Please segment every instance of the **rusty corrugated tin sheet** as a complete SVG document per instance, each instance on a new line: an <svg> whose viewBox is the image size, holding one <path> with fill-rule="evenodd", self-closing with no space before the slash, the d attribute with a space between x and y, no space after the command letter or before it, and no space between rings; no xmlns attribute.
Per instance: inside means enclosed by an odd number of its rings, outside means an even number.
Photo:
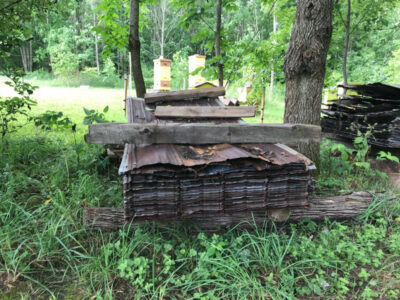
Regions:
<svg viewBox="0 0 400 300"><path fill-rule="evenodd" d="M121 165L119 171L121 175L133 170L146 166L162 164L166 164L189 167L206 164L244 158L260 159L269 163L280 165L294 163L305 163L308 167L314 163L301 154L286 146L281 144L244 144L236 146L227 143L215 145L199 145L194 146L186 145L162 144L136 146L132 144L126 145ZM128 116L128 122L163 122L163 120L154 118L152 112L146 109L144 100L137 98L128 98L127 108ZM234 119L236 123L241 119ZM214 103L219 104L215 98ZM210 99L206 101L212 102Z"/></svg>
<svg viewBox="0 0 400 300"><path fill-rule="evenodd" d="M343 85L343 87L356 91L360 96L346 96L342 99L332 100L327 109L321 110L324 115L321 122L323 132L333 133L344 138L353 139L357 137L357 131L364 133L372 129L372 136L368 137L368 142L372 145L388 148L400 148L400 87L381 83L375 83L364 85Z"/></svg>

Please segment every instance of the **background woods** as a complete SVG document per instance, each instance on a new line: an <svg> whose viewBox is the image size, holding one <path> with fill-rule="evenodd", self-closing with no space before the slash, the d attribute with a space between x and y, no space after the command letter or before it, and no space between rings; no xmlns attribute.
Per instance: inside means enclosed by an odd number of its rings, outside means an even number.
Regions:
<svg viewBox="0 0 400 300"><path fill-rule="evenodd" d="M140 1L139 31L141 48L141 61L146 85L152 88L152 76L153 60L161 56L172 59L173 88L181 88L187 75L180 63L188 60L187 56L195 53L207 55L207 64L203 74L210 79L223 78L229 84L241 86L251 82L254 87L269 85L273 86L273 82L284 83L283 59L288 48L290 35L295 15L295 1L281 0L224 0L217 2L202 0L160 0L156 1ZM7 66L22 68L33 76L44 78L50 76L63 77L66 83L77 84L79 78L95 85L122 86L117 78L129 72L128 38L129 30L129 2L124 0L85 0L81 1L65 0L36 7L37 13L26 12L23 5L18 4L18 13L22 20L16 25L11 22L3 22L2 34L10 40L3 39L2 48L8 47ZM334 2L332 39L328 54L324 87L330 87L343 80L362 82L369 81L395 82L398 75L394 70L399 57L399 1L374 1L344 0ZM23 38L19 35L19 43L13 42L17 35L3 33L22 28L23 25ZM1 17L5 20L12 7L3 6ZM47 10L47 5L52 5L53 9Z"/></svg>

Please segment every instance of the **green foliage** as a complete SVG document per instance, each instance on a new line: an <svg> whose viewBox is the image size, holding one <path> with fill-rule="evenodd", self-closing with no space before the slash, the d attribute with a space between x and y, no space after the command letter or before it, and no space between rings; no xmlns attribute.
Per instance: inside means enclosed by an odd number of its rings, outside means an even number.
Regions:
<svg viewBox="0 0 400 300"><path fill-rule="evenodd" d="M352 8L350 30L350 42L347 66L349 82L364 82L387 81L395 82L393 76L395 75L389 71L387 67L391 57L390 56L398 47L397 41L399 40L400 36L395 24L399 23L399 2L395 0L384 1L374 0L367 1L357 0L352 0L351 3ZM333 24L333 33L327 61L327 69L325 81L325 85L329 87L334 86L343 80L342 71L342 64L345 36L345 29L344 25L347 14L347 0L335 1Z"/></svg>
<svg viewBox="0 0 400 300"><path fill-rule="evenodd" d="M186 89L188 84L187 82L188 80L188 55L190 50L188 46L174 53L172 60L173 62L171 68L171 81L172 89L178 90L181 89Z"/></svg>
<svg viewBox="0 0 400 300"><path fill-rule="evenodd" d="M86 125L92 124L95 123L104 123L108 121L105 118L105 113L107 113L109 109L109 107L107 106L102 110L104 111L100 112L94 109L90 109L84 108L83 109L85 113L85 116L83 120L83 124Z"/></svg>
<svg viewBox="0 0 400 300"><path fill-rule="evenodd" d="M72 75L76 75L78 71L80 63L80 56L74 53L75 46L75 42L74 37L73 28L59 28L51 30L49 35L47 39L49 43L48 51L51 58L51 66L53 71L56 76L60 76L64 78Z"/></svg>
<svg viewBox="0 0 400 300"><path fill-rule="evenodd" d="M127 25L128 13L129 2L122 0L104 0L97 6L97 10L101 12L101 14L98 14L99 23L100 24L92 28L96 33L102 37L105 44L103 55L106 57L110 55L112 47L123 49L127 47L128 43L129 26ZM122 11L121 8L125 8Z"/></svg>
<svg viewBox="0 0 400 300"><path fill-rule="evenodd" d="M69 117L64 116L63 112L47 111L41 114L30 118L34 123L36 127L39 127L44 130L59 129L57 130L71 128L72 124L72 122Z"/></svg>
<svg viewBox="0 0 400 300"><path fill-rule="evenodd" d="M36 101L30 98L36 88L36 87L22 81L21 77L22 73L10 73L9 75L10 81L4 82L8 85L12 87L18 96L8 97L0 97L0 126L2 141L3 142L6 136L11 133L23 126L24 125L17 121L20 116L28 117L28 113L33 105L36 105Z"/></svg>
<svg viewBox="0 0 400 300"><path fill-rule="evenodd" d="M378 154L378 155L377 159L380 160L388 160L399 163L400 162L398 157L393 155L389 152L380 151Z"/></svg>
<svg viewBox="0 0 400 300"><path fill-rule="evenodd" d="M320 174L318 178L317 188L320 193L331 193L338 190L351 191L355 189L365 189L373 187L381 190L387 183L388 177L385 173L371 168L370 162L368 155L370 148L367 140L373 137L371 128L367 132L363 133L359 130L357 136L354 140L354 149L349 148L342 144L335 144L328 140L324 140L321 146L321 156L324 157L320 166ZM389 153L387 154L381 151L378 159L390 159L394 161L399 158L393 156Z"/></svg>
<svg viewBox="0 0 400 300"><path fill-rule="evenodd" d="M386 69L388 76L389 82L396 84L400 83L400 72L397 70L400 70L400 48L393 51L392 56L389 60Z"/></svg>

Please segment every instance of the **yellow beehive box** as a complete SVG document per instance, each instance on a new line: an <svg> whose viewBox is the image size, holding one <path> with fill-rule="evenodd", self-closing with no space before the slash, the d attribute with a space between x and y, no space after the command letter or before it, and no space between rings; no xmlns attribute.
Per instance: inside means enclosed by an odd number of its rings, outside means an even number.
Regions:
<svg viewBox="0 0 400 300"><path fill-rule="evenodd" d="M204 88L209 88L216 87L218 86L213 83L214 82L205 81L204 82L200 82L194 85L193 88L193 89Z"/></svg>
<svg viewBox="0 0 400 300"><path fill-rule="evenodd" d="M191 73L200 68L205 68L205 64L206 56L197 54L194 55L190 56L189 57L189 73ZM189 88L193 88L197 83L204 82L205 80L201 75L197 74L198 75L189 75Z"/></svg>
<svg viewBox="0 0 400 300"><path fill-rule="evenodd" d="M154 90L170 90L171 74L171 60L169 59L160 58L154 60Z"/></svg>

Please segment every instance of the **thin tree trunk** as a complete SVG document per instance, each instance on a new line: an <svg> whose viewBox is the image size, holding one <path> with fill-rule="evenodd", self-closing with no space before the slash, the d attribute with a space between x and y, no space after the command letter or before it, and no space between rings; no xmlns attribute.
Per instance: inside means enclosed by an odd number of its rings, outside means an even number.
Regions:
<svg viewBox="0 0 400 300"><path fill-rule="evenodd" d="M139 27L139 0L130 0L130 10L129 43L129 48L132 65L132 69L136 92L137 97L143 98L145 93L146 93L146 89L142 71L140 57L140 50Z"/></svg>
<svg viewBox="0 0 400 300"><path fill-rule="evenodd" d="M285 57L284 66L285 79L286 83L285 106L284 123L296 123L320 125L320 115L322 95L327 55L332 33L332 22L333 0L298 0L295 19L287 52ZM318 163L319 159L319 143L299 143L299 151Z"/></svg>
<svg viewBox="0 0 400 300"><path fill-rule="evenodd" d="M347 60L349 45L350 30L351 12L351 0L347 0L347 16L345 26L345 45L343 55L342 69L343 71L343 83L346 84L348 83L347 74ZM343 93L346 93L346 89L345 92Z"/></svg>
<svg viewBox="0 0 400 300"><path fill-rule="evenodd" d="M272 100L272 98L274 86L274 61L272 61L271 66L270 84L269 99L270 103ZM273 11L273 33L276 33L277 22L276 19L275 8ZM273 43L274 45L276 42L274 38Z"/></svg>
<svg viewBox="0 0 400 300"><path fill-rule="evenodd" d="M217 57L221 57L221 49L220 45L221 37L221 27L222 7L222 0L218 0L217 4L216 19L216 25L215 46L215 52ZM223 86L223 64L219 62L218 63L218 78L219 86Z"/></svg>
<svg viewBox="0 0 400 300"><path fill-rule="evenodd" d="M95 50L95 54L96 64L97 72L100 73L99 55L98 46L97 34L95 32L94 34ZM93 26L96 26L96 13L94 10L93 15Z"/></svg>
<svg viewBox="0 0 400 300"><path fill-rule="evenodd" d="M23 66L24 71L25 73L29 72L27 70L27 62L26 55L27 57L26 50L24 44L21 44L20 48L21 58Z"/></svg>
<svg viewBox="0 0 400 300"><path fill-rule="evenodd" d="M265 88L263 83L262 92L261 106L260 113L260 123L263 123L264 118L264 114L265 100Z"/></svg>
<svg viewBox="0 0 400 300"><path fill-rule="evenodd" d="M32 72L32 48L32 40L27 41L29 42L25 42L21 44L20 48L21 58L23 66L24 72L27 73Z"/></svg>
<svg viewBox="0 0 400 300"><path fill-rule="evenodd" d="M32 43L32 38L29 42L29 54L28 67L28 71L31 72L32 72L33 62L33 58Z"/></svg>
<svg viewBox="0 0 400 300"><path fill-rule="evenodd" d="M132 90L132 76L133 78L132 73L132 57L129 53L128 57L129 61L129 80L128 78L129 82L128 83L130 93Z"/></svg>
<svg viewBox="0 0 400 300"><path fill-rule="evenodd" d="M165 35L165 28L166 14L167 4L167 0L164 0L161 4L161 10L162 14L161 19L161 31L160 52L160 57L163 58L164 58L164 53Z"/></svg>

